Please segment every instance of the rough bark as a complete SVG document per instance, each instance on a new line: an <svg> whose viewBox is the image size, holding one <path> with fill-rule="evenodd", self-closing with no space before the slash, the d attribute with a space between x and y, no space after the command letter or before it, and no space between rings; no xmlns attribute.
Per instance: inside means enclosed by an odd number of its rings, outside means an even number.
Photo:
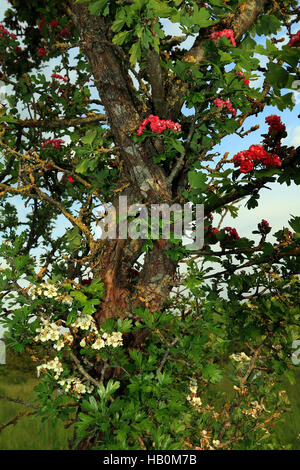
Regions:
<svg viewBox="0 0 300 470"><path fill-rule="evenodd" d="M109 124L114 135L116 145L121 148L120 160L123 161L123 172L119 185L130 184L129 190L121 195L128 195L130 201L149 204L166 202L172 204L172 192L171 187L162 168L157 165L153 165L153 157L156 153L155 149L150 143L135 144L130 136L137 128L141 121L140 113L136 106L132 92L129 86L130 79L120 60L116 56L114 48L109 44L109 33L104 19L90 14L85 5L75 4L71 1L70 5L75 23L80 33L84 52L88 60L100 97L105 109ZM130 270L132 266L142 253L142 241L128 240L108 240L104 242L101 251L101 257L93 274L103 279L106 291L105 298L97 315L99 321L112 316L123 316L135 306L141 303L139 292L149 293L150 297L147 306L153 311L162 308L167 299L172 286L172 281L176 267L165 253L169 243L161 244L155 248L156 255L147 256L150 266L143 272L138 286L132 286ZM115 200L115 208L119 204ZM157 282L158 277L163 282ZM157 254L161 249L163 253Z"/></svg>

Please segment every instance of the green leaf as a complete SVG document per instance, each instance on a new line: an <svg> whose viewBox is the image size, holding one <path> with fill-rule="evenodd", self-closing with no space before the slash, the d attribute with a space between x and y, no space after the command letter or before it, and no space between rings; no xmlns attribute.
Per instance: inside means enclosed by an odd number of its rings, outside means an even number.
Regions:
<svg viewBox="0 0 300 470"><path fill-rule="evenodd" d="M129 354L133 361L136 363L139 368L141 368L143 357L142 353L137 351L138 350L133 349L131 350L129 350Z"/></svg>
<svg viewBox="0 0 300 470"><path fill-rule="evenodd" d="M90 174L94 171L98 164L98 162L96 158L88 158L81 160L76 167L76 172L82 174Z"/></svg>
<svg viewBox="0 0 300 470"><path fill-rule="evenodd" d="M85 133L85 137L84 135L81 140L82 140L83 144L92 145L92 143L94 140L97 134L97 130L95 129L90 129Z"/></svg>
<svg viewBox="0 0 300 470"><path fill-rule="evenodd" d="M289 220L288 222L289 224L295 232L297 235L297 233L300 234L300 217L297 217L293 216L293 219Z"/></svg>
<svg viewBox="0 0 300 470"><path fill-rule="evenodd" d="M7 123L16 123L19 121L11 116L5 115L2 116L0 116L0 123L6 122Z"/></svg>
<svg viewBox="0 0 300 470"><path fill-rule="evenodd" d="M85 305L85 304L87 301L87 296L85 296L82 292L78 291L72 291L71 293L70 291L70 296L74 297L81 305Z"/></svg>
<svg viewBox="0 0 300 470"><path fill-rule="evenodd" d="M121 30L124 25L126 21L126 17L124 11L122 10L121 9L120 14L118 14L114 22L113 23L111 28L113 32L117 32L121 31Z"/></svg>
<svg viewBox="0 0 300 470"><path fill-rule="evenodd" d="M203 378L206 380L208 380L212 383L216 383L220 381L222 379L222 375L221 370L216 364L209 364L205 366L202 371Z"/></svg>
<svg viewBox="0 0 300 470"><path fill-rule="evenodd" d="M84 286L84 291L90 293L99 297L102 297L104 294L104 285L102 281L101 283L101 279L94 279L89 286L85 287Z"/></svg>
<svg viewBox="0 0 300 470"><path fill-rule="evenodd" d="M273 15L262 15L264 16L259 17L256 24L256 33L259 35L265 35L274 34L281 29L281 24L280 20Z"/></svg>
<svg viewBox="0 0 300 470"><path fill-rule="evenodd" d="M114 44L121 45L132 35L132 31L122 31L114 36L112 41L113 43Z"/></svg>
<svg viewBox="0 0 300 470"><path fill-rule="evenodd" d="M88 7L89 10L92 15L100 15L104 8L107 4L107 0L98 0L95 2L91 3Z"/></svg>
<svg viewBox="0 0 300 470"><path fill-rule="evenodd" d="M203 173L194 171L190 171L188 174L188 179L189 183L192 188L202 190L200 191L205 191L207 187L206 181L208 176Z"/></svg>
<svg viewBox="0 0 300 470"><path fill-rule="evenodd" d="M90 299L84 302L84 307L82 311L83 314L92 315L96 310L97 309L93 306L99 304L102 302L98 299Z"/></svg>
<svg viewBox="0 0 300 470"><path fill-rule="evenodd" d="M72 251L79 249L82 243L81 235L78 228L76 227L67 232L65 236L66 239L69 245L69 247L71 250Z"/></svg>
<svg viewBox="0 0 300 470"><path fill-rule="evenodd" d="M129 51L130 53L130 62L133 67L140 59L141 57L141 45L140 40L133 44Z"/></svg>
<svg viewBox="0 0 300 470"><path fill-rule="evenodd" d="M268 81L275 90L279 90L283 88L287 85L289 79L289 75L288 73L283 67L276 63L269 63L268 66L268 71L265 76L267 81Z"/></svg>
<svg viewBox="0 0 300 470"><path fill-rule="evenodd" d="M98 404L94 397L92 395L90 398L89 396L89 401L93 410L96 411L98 410Z"/></svg>
<svg viewBox="0 0 300 470"><path fill-rule="evenodd" d="M126 318L123 320L122 320L119 318L117 322L118 331L125 333L129 332L132 328L132 320L127 318Z"/></svg>
<svg viewBox="0 0 300 470"><path fill-rule="evenodd" d="M118 381L114 381L111 379L110 379L107 384L106 387L106 396L107 398L114 393L120 386L120 382Z"/></svg>
<svg viewBox="0 0 300 470"><path fill-rule="evenodd" d="M69 325L75 321L77 316L75 312L71 311L73 312L71 312L68 314L66 324Z"/></svg>
<svg viewBox="0 0 300 470"><path fill-rule="evenodd" d="M183 145L179 140L175 139L171 139L171 143L174 148L180 153L183 154L185 153L185 149Z"/></svg>
<svg viewBox="0 0 300 470"><path fill-rule="evenodd" d="M210 19L210 11L204 7L199 10L197 6L195 6L194 9L194 13L192 17L193 21L193 23L197 25L201 28L209 26L214 23L214 21Z"/></svg>
<svg viewBox="0 0 300 470"><path fill-rule="evenodd" d="M271 243L267 242L266 241L263 245L263 251L264 255L265 255L269 256L273 254L275 250L274 249L273 245Z"/></svg>
<svg viewBox="0 0 300 470"><path fill-rule="evenodd" d="M149 3L149 8L151 8L155 16L162 17L170 17L172 14L177 13L177 10L167 5L165 1L154 0L150 0Z"/></svg>

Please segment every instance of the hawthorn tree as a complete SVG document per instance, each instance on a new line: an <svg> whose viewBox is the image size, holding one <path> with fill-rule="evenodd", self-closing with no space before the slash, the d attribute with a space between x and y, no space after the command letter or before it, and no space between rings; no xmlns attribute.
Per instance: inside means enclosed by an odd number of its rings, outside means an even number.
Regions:
<svg viewBox="0 0 300 470"><path fill-rule="evenodd" d="M276 182L284 185L299 184L299 149L280 143L287 135L285 125L275 113L265 118L270 130L241 153L231 148L222 156L214 149L227 135L236 134L243 137L257 130L259 125L247 129L247 117L258 116L269 104L282 110L294 107L292 90L298 77L300 33L291 34L300 15L296 0L211 0L206 3L199 0L22 1L12 0L0 28L1 80L6 86L6 99L1 106L1 158L0 177L2 242L0 256L6 262L1 272L1 322L6 328L5 345L20 353L28 350L39 362L40 383L35 390L37 415L76 426L70 447L80 449L248 449L289 447L278 441L270 430L288 407L288 398L281 385L284 375L293 383L292 344L299 336L299 244L300 218L295 215L275 234L267 220L257 221L258 242L239 236L235 227L224 227L223 218L228 213L237 216L241 199L251 211L259 204L260 191ZM171 231L170 239L99 238L96 231L101 207L119 207L119 195L127 197L128 204L204 204L204 246L191 252ZM167 35L164 20L180 25L182 36ZM224 378L231 383L224 389Z"/></svg>

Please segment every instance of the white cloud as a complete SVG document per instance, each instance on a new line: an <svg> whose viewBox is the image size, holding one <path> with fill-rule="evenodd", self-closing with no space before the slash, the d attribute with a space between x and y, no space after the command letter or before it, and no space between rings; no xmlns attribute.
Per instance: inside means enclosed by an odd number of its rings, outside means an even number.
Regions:
<svg viewBox="0 0 300 470"><path fill-rule="evenodd" d="M287 130L288 136L283 140L283 144L286 145L297 147L300 145L300 126L298 126L294 128L288 127Z"/></svg>

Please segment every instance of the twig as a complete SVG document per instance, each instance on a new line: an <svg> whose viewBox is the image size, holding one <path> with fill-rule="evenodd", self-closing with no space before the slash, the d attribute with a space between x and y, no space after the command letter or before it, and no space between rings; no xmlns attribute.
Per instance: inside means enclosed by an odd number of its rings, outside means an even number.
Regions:
<svg viewBox="0 0 300 470"><path fill-rule="evenodd" d="M17 398L12 398L7 396L1 395L0 394L0 399L4 399L9 401L23 405L27 407L32 408L38 410L40 410L40 407L37 406L29 403L25 402L24 401Z"/></svg>
<svg viewBox="0 0 300 470"><path fill-rule="evenodd" d="M101 383L96 380L88 374L81 364L77 357L76 357L72 351L70 352L70 356L75 363L77 365L78 369L85 378L98 387L100 387Z"/></svg>
<svg viewBox="0 0 300 470"><path fill-rule="evenodd" d="M138 436L138 441L140 445L142 450L147 450L147 449L141 437L142 436Z"/></svg>
<svg viewBox="0 0 300 470"><path fill-rule="evenodd" d="M170 348L174 346L179 340L179 338L175 338L173 342L169 345L169 347L165 353L160 365L158 369L159 372L161 372L161 371L164 366L166 362L170 352Z"/></svg>
<svg viewBox="0 0 300 470"><path fill-rule="evenodd" d="M2 423L0 426L0 433L7 427L10 425L16 425L20 418L24 416L30 416L36 414L37 412L22 411L21 413L20 413L12 419L5 423Z"/></svg>
<svg viewBox="0 0 300 470"><path fill-rule="evenodd" d="M30 120L18 120L18 122L12 124L16 124L22 127L29 128L52 129L62 129L70 127L83 125L101 121L106 121L107 119L106 114L93 114L93 115L81 117L71 118L65 118L53 120L38 120L34 119Z"/></svg>

